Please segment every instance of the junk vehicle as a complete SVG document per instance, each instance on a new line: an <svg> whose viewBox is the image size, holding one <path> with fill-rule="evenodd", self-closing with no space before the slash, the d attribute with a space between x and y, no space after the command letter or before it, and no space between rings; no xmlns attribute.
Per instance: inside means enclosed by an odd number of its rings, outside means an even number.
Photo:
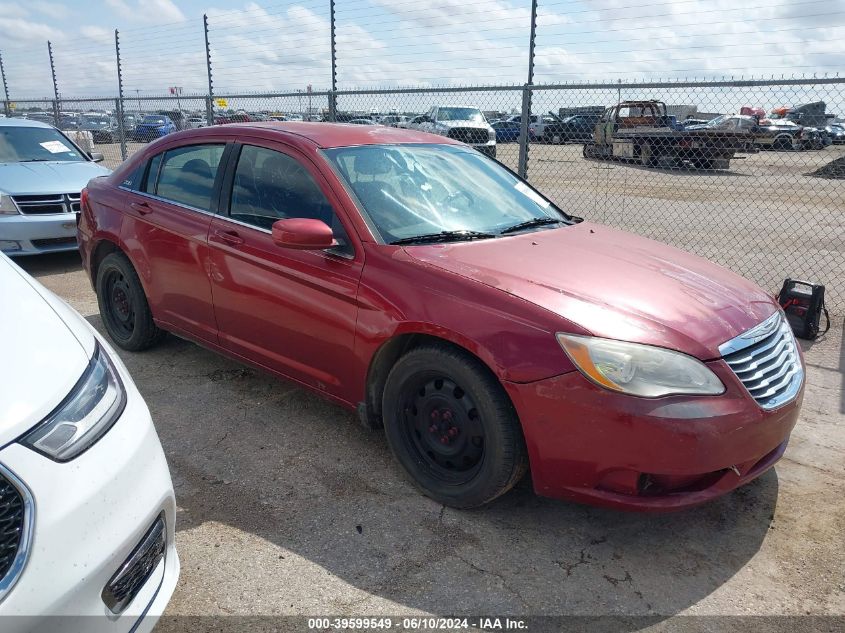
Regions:
<svg viewBox="0 0 845 633"><path fill-rule="evenodd" d="M671 161L675 167L688 166L703 169L727 169L732 158L738 153L752 153L756 151L754 134L744 130L724 130L705 126L698 129L684 129L679 126L673 126L664 102L649 100L645 101L625 101L607 109L595 127L592 141L584 144L583 153L585 158L638 161L645 166L655 166Z"/></svg>
<svg viewBox="0 0 845 633"><path fill-rule="evenodd" d="M790 121L784 120L771 121L767 119L760 120L757 116L738 114L720 116L704 124L686 126L686 130L739 131L746 132L754 135L754 143L758 149L789 150L798 150L815 148L819 140L818 133L814 128L805 128Z"/></svg>

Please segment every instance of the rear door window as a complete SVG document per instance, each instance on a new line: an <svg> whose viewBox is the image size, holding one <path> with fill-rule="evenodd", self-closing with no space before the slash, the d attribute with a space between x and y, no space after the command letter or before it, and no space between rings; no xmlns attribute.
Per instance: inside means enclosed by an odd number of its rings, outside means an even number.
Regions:
<svg viewBox="0 0 845 633"><path fill-rule="evenodd" d="M211 207L211 201L218 169L225 148L225 144L205 144L175 148L164 153L154 193L158 196L171 201L198 209L208 211ZM153 173L151 169L148 187Z"/></svg>

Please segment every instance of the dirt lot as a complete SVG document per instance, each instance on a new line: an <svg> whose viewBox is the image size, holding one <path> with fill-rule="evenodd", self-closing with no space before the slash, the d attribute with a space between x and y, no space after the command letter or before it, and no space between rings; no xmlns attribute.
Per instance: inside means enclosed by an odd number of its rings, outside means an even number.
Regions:
<svg viewBox="0 0 845 633"><path fill-rule="evenodd" d="M528 179L564 209L585 218L637 232L696 253L730 267L775 293L786 276L826 283L828 306L838 315L845 315L845 181L812 177L807 174L845 154L845 146L832 146L820 151L784 152L762 152L732 161L730 171L683 170L641 167L637 164L583 160L581 145L530 145ZM498 158L513 169L517 167L518 143L498 145ZM96 145L107 156L106 165L113 167L120 162L119 145ZM132 153L144 145L132 142L128 148Z"/></svg>
<svg viewBox="0 0 845 633"><path fill-rule="evenodd" d="M417 494L393 463L381 434L361 428L353 415L301 389L242 366L173 336L157 349L141 354L122 354L152 412L171 467L179 506L177 535L183 575L167 612L171 615L396 615L407 614L651 616L613 621L599 630L728 630L737 620L712 620L682 616L829 616L823 619L746 619L731 630L845 630L845 352L840 318L835 328L816 344L805 344L809 378L802 415L784 459L761 479L707 506L679 514L656 516L619 513L535 497L527 482L483 511L463 512L447 509ZM96 300L75 254L22 260L22 265L101 329ZM165 619L157 630L161 630L230 630L306 630L304 620L267 620L263 624L231 617L217 620ZM553 621L548 630L562 630L568 621ZM586 628L587 622L578 620L571 631Z"/></svg>

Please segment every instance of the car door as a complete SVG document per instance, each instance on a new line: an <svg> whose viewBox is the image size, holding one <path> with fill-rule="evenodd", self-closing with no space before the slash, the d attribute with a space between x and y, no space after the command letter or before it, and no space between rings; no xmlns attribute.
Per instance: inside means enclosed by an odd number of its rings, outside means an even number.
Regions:
<svg viewBox="0 0 845 633"><path fill-rule="evenodd" d="M211 275L214 304L221 345L240 356L345 400L352 397L355 325L357 314L357 289L363 265L363 250L349 239L353 233L334 194L312 161L287 146L255 139L255 143L245 140L233 156L223 188L221 214L212 221L209 239L212 261ZM293 250L276 245L270 230L275 221L287 218L317 218L331 225L340 246L327 250Z"/></svg>
<svg viewBox="0 0 845 633"><path fill-rule="evenodd" d="M122 224L121 235L143 280L154 317L164 323L168 329L217 344L217 331L211 297L211 287L207 272L208 256L207 236L217 199L215 192L219 190L220 166L225 147L223 142L174 146L149 159L138 189L129 192L129 205Z"/></svg>

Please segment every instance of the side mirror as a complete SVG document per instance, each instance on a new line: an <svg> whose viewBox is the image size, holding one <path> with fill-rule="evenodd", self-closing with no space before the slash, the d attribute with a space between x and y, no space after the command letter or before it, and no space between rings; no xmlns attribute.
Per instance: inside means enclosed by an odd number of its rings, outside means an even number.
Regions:
<svg viewBox="0 0 845 633"><path fill-rule="evenodd" d="M327 224L320 220L308 218L291 218L276 221L272 226L272 238L274 243L280 247L301 250L322 250L336 246L332 230Z"/></svg>
<svg viewBox="0 0 845 633"><path fill-rule="evenodd" d="M93 162L101 162L104 160L104 156L102 153L96 152L90 152L90 157Z"/></svg>

